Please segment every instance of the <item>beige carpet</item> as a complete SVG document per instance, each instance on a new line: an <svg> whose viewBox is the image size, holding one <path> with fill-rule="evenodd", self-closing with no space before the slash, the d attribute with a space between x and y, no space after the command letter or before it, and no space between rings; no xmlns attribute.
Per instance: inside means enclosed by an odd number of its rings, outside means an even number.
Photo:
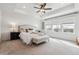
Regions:
<svg viewBox="0 0 79 59"><path fill-rule="evenodd" d="M69 54L79 54L79 47L75 44L68 42L56 39L50 39L49 42L38 45L34 45L28 46L21 42L23 41L19 40L6 41L0 44L0 54L3 55L56 55Z"/></svg>

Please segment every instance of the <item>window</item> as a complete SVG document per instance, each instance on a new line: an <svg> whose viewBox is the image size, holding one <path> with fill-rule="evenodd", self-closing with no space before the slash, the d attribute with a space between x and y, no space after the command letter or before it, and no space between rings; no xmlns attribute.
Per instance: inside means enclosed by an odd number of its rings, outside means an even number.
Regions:
<svg viewBox="0 0 79 59"><path fill-rule="evenodd" d="M48 32L52 32L50 33L55 32L56 32L69 33L75 33L75 24L73 22L69 22L67 23L55 24L51 24L49 23L45 24L45 30Z"/></svg>
<svg viewBox="0 0 79 59"><path fill-rule="evenodd" d="M63 32L67 32L74 33L75 24L71 23L73 24L63 24L62 26Z"/></svg>
<svg viewBox="0 0 79 59"><path fill-rule="evenodd" d="M46 24L45 27L46 30L49 31L47 30L52 30L51 25L52 24Z"/></svg>
<svg viewBox="0 0 79 59"><path fill-rule="evenodd" d="M61 30L61 25L52 25L52 30L55 32L60 32Z"/></svg>

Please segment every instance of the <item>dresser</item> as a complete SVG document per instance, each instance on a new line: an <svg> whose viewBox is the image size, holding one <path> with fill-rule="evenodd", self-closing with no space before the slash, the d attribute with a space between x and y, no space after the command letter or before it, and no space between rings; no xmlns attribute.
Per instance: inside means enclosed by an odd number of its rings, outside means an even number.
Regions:
<svg viewBox="0 0 79 59"><path fill-rule="evenodd" d="M21 33L19 32L10 32L10 40L15 40L20 39L19 34Z"/></svg>

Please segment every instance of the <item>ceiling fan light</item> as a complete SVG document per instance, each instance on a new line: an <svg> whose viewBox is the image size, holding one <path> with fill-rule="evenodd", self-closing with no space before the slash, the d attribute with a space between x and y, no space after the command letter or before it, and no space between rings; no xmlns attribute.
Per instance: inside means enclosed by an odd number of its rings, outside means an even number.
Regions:
<svg viewBox="0 0 79 59"><path fill-rule="evenodd" d="M41 9L41 13L42 12L46 10Z"/></svg>

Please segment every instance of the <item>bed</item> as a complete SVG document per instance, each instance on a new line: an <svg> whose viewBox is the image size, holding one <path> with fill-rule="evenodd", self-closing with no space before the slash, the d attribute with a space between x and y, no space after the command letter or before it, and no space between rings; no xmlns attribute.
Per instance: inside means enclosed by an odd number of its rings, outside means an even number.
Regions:
<svg viewBox="0 0 79 59"><path fill-rule="evenodd" d="M39 44L43 42L48 42L49 40L49 36L42 32L38 32L36 31L36 27L29 25L21 25L19 26L20 36L19 34L20 38L21 40L22 38L22 41L28 45L28 44L32 43ZM29 32L30 33L26 33L25 29L30 29Z"/></svg>

